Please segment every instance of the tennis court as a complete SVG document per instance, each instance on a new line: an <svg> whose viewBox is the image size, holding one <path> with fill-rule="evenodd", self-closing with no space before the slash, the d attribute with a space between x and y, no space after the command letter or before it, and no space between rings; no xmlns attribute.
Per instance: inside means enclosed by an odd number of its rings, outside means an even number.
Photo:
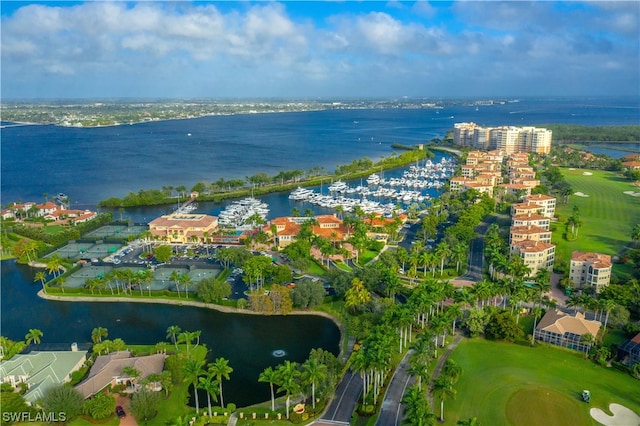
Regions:
<svg viewBox="0 0 640 426"><path fill-rule="evenodd" d="M125 239L132 235L136 236L145 231L148 230L148 227L139 225L130 226L120 225L105 225L84 235L87 237L98 238L108 238L112 237Z"/></svg>
<svg viewBox="0 0 640 426"><path fill-rule="evenodd" d="M84 287L87 279L98 277L103 277L110 272L113 268L110 266L86 265L66 278L65 283L65 287L72 288L77 288Z"/></svg>
<svg viewBox="0 0 640 426"><path fill-rule="evenodd" d="M122 246L122 244L112 243L97 243L86 249L84 253L82 253L82 258L102 258L117 252Z"/></svg>
<svg viewBox="0 0 640 426"><path fill-rule="evenodd" d="M190 274L188 268L159 268L154 271L154 279L151 285L151 289L154 290L175 289L175 282L171 279L171 275L175 272L178 276Z"/></svg>
<svg viewBox="0 0 640 426"><path fill-rule="evenodd" d="M73 259L77 259L81 257L85 257L84 253L95 244L91 243L77 243L73 242L66 245L45 256L45 258L49 258L56 254L63 258Z"/></svg>

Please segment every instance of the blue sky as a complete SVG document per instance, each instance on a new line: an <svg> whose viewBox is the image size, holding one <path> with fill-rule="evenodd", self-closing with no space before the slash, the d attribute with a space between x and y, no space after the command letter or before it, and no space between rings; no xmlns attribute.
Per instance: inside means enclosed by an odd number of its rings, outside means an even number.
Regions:
<svg viewBox="0 0 640 426"><path fill-rule="evenodd" d="M289 2L159 2L151 1L21 2L4 0L1 4L1 94L3 98L238 97L322 98L333 97L459 97L639 95L640 91L640 2L552 2L548 1L380 2L365 1Z"/></svg>

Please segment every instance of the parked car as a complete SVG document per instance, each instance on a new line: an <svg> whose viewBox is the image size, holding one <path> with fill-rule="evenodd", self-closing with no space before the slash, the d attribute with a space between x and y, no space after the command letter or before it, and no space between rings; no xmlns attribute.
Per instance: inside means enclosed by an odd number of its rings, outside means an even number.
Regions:
<svg viewBox="0 0 640 426"><path fill-rule="evenodd" d="M126 416L126 414L122 406L116 406L116 410L115 408L116 413L119 418L122 418Z"/></svg>

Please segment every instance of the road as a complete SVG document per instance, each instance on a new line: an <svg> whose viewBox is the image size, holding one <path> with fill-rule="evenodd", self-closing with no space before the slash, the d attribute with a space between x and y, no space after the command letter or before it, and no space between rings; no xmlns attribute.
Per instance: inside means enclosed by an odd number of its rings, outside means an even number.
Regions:
<svg viewBox="0 0 640 426"><path fill-rule="evenodd" d="M475 282L481 281L483 277L484 259L484 236L491 224L495 223L497 220L497 215L492 215L479 224L475 229L476 237L471 240L469 251L469 259L467 271L465 275L462 276L457 280Z"/></svg>
<svg viewBox="0 0 640 426"><path fill-rule="evenodd" d="M412 376L408 374L409 364L409 359L414 350L409 350L405 355L395 372L387 389L377 422L375 426L397 426L402 423L404 406L401 402L403 396L407 388L412 384L414 380Z"/></svg>
<svg viewBox="0 0 640 426"><path fill-rule="evenodd" d="M345 373L336 390L335 395L329 406L322 417L313 423L314 426L339 425L349 425L359 397L362 390L363 381L359 374L354 374L350 369Z"/></svg>

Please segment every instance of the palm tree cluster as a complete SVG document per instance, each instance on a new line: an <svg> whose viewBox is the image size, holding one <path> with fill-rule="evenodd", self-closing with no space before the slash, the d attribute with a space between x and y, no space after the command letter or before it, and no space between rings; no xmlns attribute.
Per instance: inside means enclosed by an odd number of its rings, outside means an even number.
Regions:
<svg viewBox="0 0 640 426"><path fill-rule="evenodd" d="M322 349L313 349L306 361L301 364L287 360L275 367L267 367L260 375L257 381L270 385L271 409L275 412L275 397L277 393L284 393L286 397L285 408L287 417L289 419L291 398L295 395L299 395L301 400L306 400L309 396L314 411L318 400L326 400L331 394L337 382L340 369L340 363L331 353Z"/></svg>

